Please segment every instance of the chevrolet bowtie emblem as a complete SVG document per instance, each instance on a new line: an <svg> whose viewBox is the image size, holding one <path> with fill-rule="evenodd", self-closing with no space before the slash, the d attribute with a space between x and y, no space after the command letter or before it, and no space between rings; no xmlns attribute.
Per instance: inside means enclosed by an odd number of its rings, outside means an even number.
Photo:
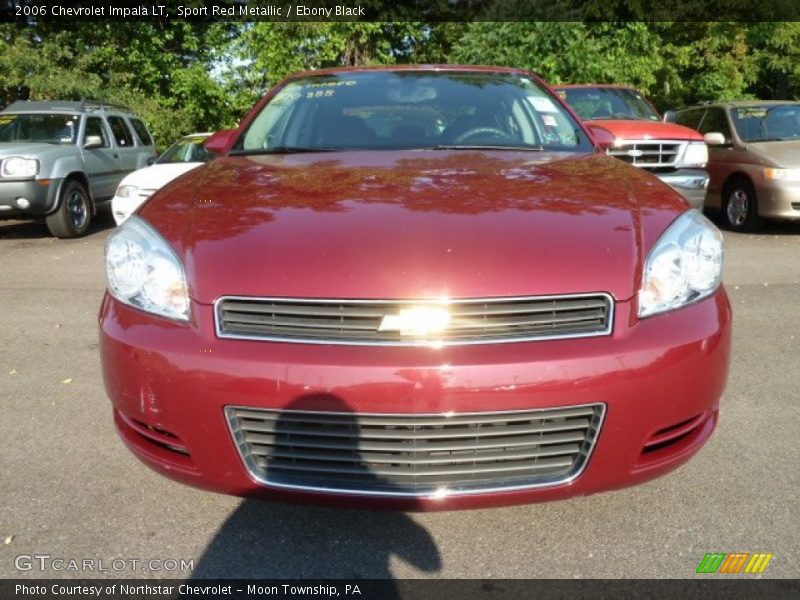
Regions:
<svg viewBox="0 0 800 600"><path fill-rule="evenodd" d="M420 306L416 307L403 308L396 314L388 314L384 316L377 331L388 332L398 332L402 335L424 337L443 332L448 327L450 320L450 314L447 308L442 306Z"/></svg>

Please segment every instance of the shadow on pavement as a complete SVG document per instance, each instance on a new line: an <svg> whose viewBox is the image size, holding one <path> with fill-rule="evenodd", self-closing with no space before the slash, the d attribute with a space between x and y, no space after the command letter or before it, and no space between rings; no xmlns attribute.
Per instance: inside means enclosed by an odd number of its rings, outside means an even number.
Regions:
<svg viewBox="0 0 800 600"><path fill-rule="evenodd" d="M256 500L245 500L222 526L195 567L192 578L282 578L368 578L391 579L390 560L393 555L426 573L435 573L441 569L441 561L437 547L431 535L408 515L403 513L327 509L318 507L286 505Z"/></svg>
<svg viewBox="0 0 800 600"><path fill-rule="evenodd" d="M440 555L431 534L407 514L399 512L378 512L344 509L340 510L313 506L282 504L246 499L222 526L202 556L193 573L193 578L320 578L360 578L393 579L389 561L394 556L427 573L435 573L441 569ZM338 414L334 425L316 425L323 436L334 428L340 432L344 429L353 432L351 439L358 440L359 426L356 417L342 400L329 394L299 397L281 413L275 425L275 444L282 452L294 455L308 450L297 445L298 429L310 426L288 411L315 410ZM362 485L377 486L390 492L393 486L368 470L357 447L348 453L338 450L327 451L334 464L352 464L353 475ZM297 474L286 466L290 461L277 459L273 464L282 463L284 468L267 469L267 479L289 484Z"/></svg>
<svg viewBox="0 0 800 600"><path fill-rule="evenodd" d="M0 239L39 239L52 237L46 225L43 220L0 220ZM90 236L108 229L115 227L115 223L110 211L102 210L95 217L92 222L86 235Z"/></svg>

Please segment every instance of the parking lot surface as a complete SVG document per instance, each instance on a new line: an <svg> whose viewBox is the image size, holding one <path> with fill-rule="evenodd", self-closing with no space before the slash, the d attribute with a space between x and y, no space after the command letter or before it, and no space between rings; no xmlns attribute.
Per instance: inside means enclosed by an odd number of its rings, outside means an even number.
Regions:
<svg viewBox="0 0 800 600"><path fill-rule="evenodd" d="M800 522L797 517L800 482L800 397L800 310L800 225L772 224L759 235L725 234L727 250L725 279L734 309L734 346L730 377L717 433L695 459L673 473L642 486L560 502L465 512L413 514L336 510L238 499L192 489L160 477L138 462L116 437L100 373L97 339L97 314L104 287L103 245L113 223L107 216L82 240L58 240L50 237L42 224L0 220L0 440L0 577L375 577L522 578L691 577L706 552L769 552L775 555L763 577L800 577ZM43 555L68 560L94 560L95 571L54 570L52 564L15 559L21 555ZM180 569L180 560L191 561L191 569Z"/></svg>

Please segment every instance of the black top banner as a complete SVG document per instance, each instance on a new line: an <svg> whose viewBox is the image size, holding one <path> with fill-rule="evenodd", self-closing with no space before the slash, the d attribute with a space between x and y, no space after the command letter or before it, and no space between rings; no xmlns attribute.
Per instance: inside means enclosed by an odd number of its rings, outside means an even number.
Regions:
<svg viewBox="0 0 800 600"><path fill-rule="evenodd" d="M426 22L523 21L623 22L628 21L654 22L659 21L699 22L718 21L800 21L800 2L792 0L663 0L659 2L644 0L337 0L308 0L297 2L290 0L156 0L149 2L30 0L0 0L0 20L33 23L45 21L108 20L145 20L309 22L362 21Z"/></svg>

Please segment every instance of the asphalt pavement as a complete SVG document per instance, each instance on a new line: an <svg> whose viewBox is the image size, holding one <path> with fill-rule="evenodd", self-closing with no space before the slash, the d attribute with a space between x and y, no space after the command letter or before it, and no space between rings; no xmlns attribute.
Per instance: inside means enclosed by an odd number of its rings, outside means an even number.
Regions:
<svg viewBox="0 0 800 600"><path fill-rule="evenodd" d="M762 235L726 234L727 258L725 279L734 308L734 346L731 371L718 429L711 441L691 462L665 477L637 487L564 501L479 511L412 514L338 510L246 500L201 491L164 479L141 464L116 437L100 374L97 338L97 314L104 287L103 244L113 224L107 216L82 240L55 240L39 224L0 220L0 577L268 577L627 578L690 578L706 552L769 552L775 555L763 577L800 577L800 468L800 309L800 224L770 224ZM93 560L95 571L70 570L71 561Z"/></svg>

